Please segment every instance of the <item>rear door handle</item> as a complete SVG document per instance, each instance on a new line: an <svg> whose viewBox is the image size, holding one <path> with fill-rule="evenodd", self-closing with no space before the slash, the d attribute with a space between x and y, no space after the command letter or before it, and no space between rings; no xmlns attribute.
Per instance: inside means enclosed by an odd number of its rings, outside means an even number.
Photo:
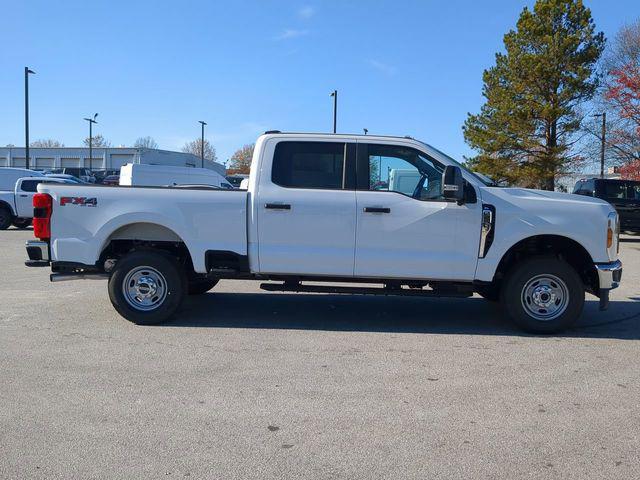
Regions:
<svg viewBox="0 0 640 480"><path fill-rule="evenodd" d="M291 205L289 204L270 203L266 203L265 206L266 209L285 210L291 210Z"/></svg>
<svg viewBox="0 0 640 480"><path fill-rule="evenodd" d="M390 208L384 207L364 207L364 212L367 213L390 213Z"/></svg>
<svg viewBox="0 0 640 480"><path fill-rule="evenodd" d="M28 195L26 194L20 194L20 197L28 197Z"/></svg>

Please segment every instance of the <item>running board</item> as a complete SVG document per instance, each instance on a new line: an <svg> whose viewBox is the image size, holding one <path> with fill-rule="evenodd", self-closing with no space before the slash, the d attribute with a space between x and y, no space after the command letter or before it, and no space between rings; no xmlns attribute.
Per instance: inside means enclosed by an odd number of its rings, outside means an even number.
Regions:
<svg viewBox="0 0 640 480"><path fill-rule="evenodd" d="M429 290L401 288L387 288L322 285L305 285L298 283L263 283L259 286L262 290L274 292L291 292L314 293L343 294L378 295L433 297L449 297L464 298L471 297L474 293L470 290L465 290L449 288L445 289Z"/></svg>

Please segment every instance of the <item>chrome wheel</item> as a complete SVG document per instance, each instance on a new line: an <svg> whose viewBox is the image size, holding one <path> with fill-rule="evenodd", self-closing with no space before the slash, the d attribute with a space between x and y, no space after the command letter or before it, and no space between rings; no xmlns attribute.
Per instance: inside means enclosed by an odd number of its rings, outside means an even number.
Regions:
<svg viewBox="0 0 640 480"><path fill-rule="evenodd" d="M539 321L549 321L558 317L564 313L567 308L569 301L569 295L568 288L564 281L554 275L546 274L542 274L534 277L525 284L522 290L522 296L521 300L524 309L528 315Z"/></svg>
<svg viewBox="0 0 640 480"><path fill-rule="evenodd" d="M137 310L144 311L150 311L159 307L164 301L167 295L167 284L164 276L157 270L151 267L145 266L140 266L130 271L126 276L123 282L122 287L123 294L125 299L129 305Z"/></svg>

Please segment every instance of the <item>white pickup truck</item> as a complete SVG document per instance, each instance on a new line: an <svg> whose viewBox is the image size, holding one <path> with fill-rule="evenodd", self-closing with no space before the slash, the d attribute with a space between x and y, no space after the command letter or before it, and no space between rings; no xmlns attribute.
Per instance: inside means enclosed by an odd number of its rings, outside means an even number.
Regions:
<svg viewBox="0 0 640 480"><path fill-rule="evenodd" d="M4 230L11 225L21 229L27 228L31 224L33 213L33 197L37 191L37 186L41 183L75 183L66 179L51 177L41 175L39 176L28 176L16 179L9 178L9 183L0 184L0 230ZM1 177L0 180L8 180ZM35 174L38 172L33 172L30 174Z"/></svg>
<svg viewBox="0 0 640 480"><path fill-rule="evenodd" d="M156 324L173 316L187 294L205 293L221 279L251 279L264 281L260 288L271 291L467 297L476 292L488 300L501 302L508 316L528 332L552 333L568 327L580 316L586 292L599 297L601 310L607 308L610 289L618 287L623 269L618 257L618 215L608 203L594 198L537 190L492 187L439 150L412 138L327 134L292 134L268 131L257 140L251 168L248 191L205 188L112 187L40 184L34 200L34 233L40 240L27 242L28 266L52 266L51 281L84 278L108 278L108 291L113 306L124 318L139 324ZM413 189L393 190L389 177L391 171L415 171Z"/></svg>

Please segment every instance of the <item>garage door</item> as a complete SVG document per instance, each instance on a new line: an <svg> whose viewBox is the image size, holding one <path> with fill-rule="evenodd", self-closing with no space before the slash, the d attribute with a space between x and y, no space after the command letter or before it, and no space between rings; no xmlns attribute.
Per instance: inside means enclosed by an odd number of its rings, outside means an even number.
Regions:
<svg viewBox="0 0 640 480"><path fill-rule="evenodd" d="M25 158L13 157L12 160L12 165L13 167L24 168L26 167L26 163Z"/></svg>
<svg viewBox="0 0 640 480"><path fill-rule="evenodd" d="M54 159L52 158L36 158L35 161L35 167L38 168L49 169L53 168L54 164Z"/></svg>
<svg viewBox="0 0 640 480"><path fill-rule="evenodd" d="M110 168L114 169L118 169L122 166L128 163L133 163L134 159L134 154L112 154L110 157Z"/></svg>
<svg viewBox="0 0 640 480"><path fill-rule="evenodd" d="M6 157L0 157L0 167L4 167L8 166L8 158Z"/></svg>
<svg viewBox="0 0 640 480"><path fill-rule="evenodd" d="M61 158L61 168L68 168L79 167L80 165L80 159L78 158Z"/></svg>

